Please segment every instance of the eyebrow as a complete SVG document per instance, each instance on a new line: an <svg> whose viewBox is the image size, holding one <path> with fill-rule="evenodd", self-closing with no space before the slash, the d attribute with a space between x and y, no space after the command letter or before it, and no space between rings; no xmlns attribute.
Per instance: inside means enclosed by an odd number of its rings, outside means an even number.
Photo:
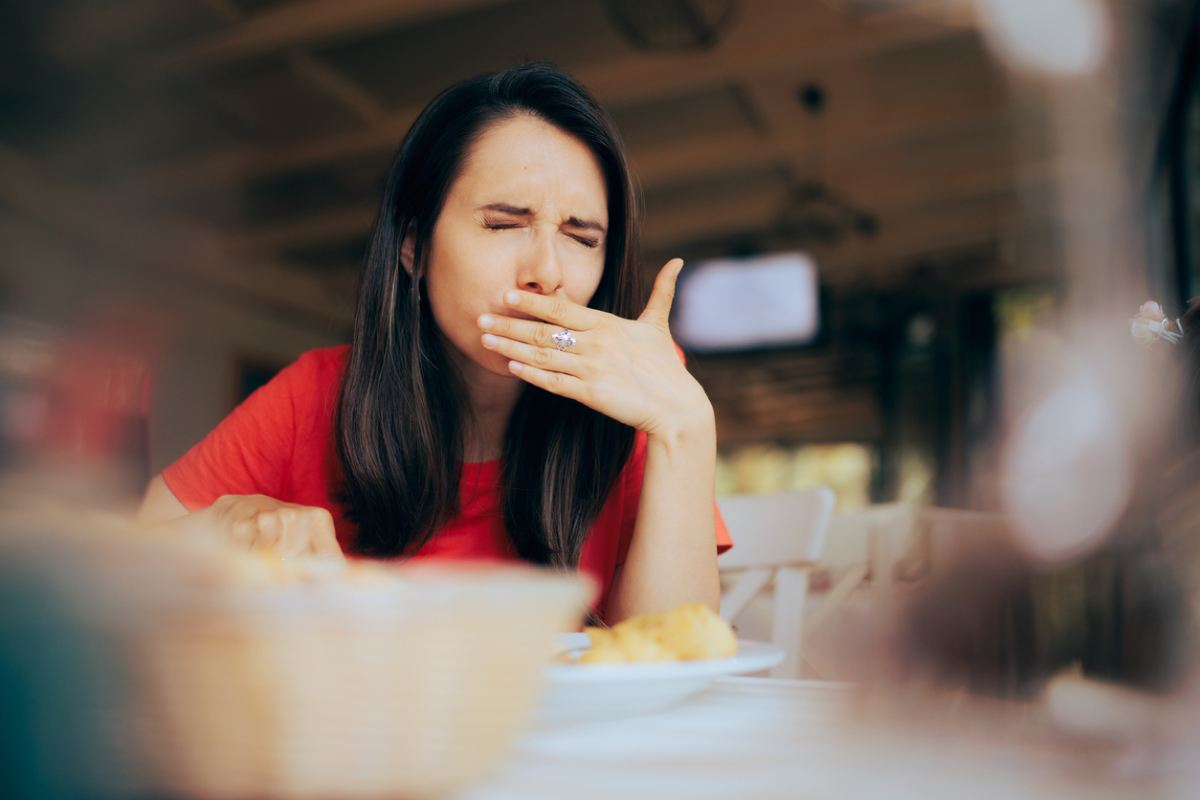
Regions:
<svg viewBox="0 0 1200 800"><path fill-rule="evenodd" d="M519 207L504 203L492 203L480 207L479 210L490 210L517 216L523 216L528 217L533 215L531 209L524 207ZM596 231L603 234L606 230L604 226L597 222L589 220L584 220L576 216L572 216L567 219L566 224L572 227Z"/></svg>

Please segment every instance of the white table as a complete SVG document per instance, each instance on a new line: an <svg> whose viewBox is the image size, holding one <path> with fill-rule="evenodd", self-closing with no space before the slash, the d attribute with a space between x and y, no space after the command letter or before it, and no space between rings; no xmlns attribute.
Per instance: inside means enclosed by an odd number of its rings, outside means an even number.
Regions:
<svg viewBox="0 0 1200 800"><path fill-rule="evenodd" d="M1146 796L1146 785L1063 770L1062 764L1024 748L969 737L933 739L895 727L876 730L851 720L852 695L846 685L758 678L725 678L668 710L634 717L534 729L517 741L511 760L486 782L461 794L457 800L560 800L567 798L641 799L848 798L1009 800L1013 798L1134 798Z"/></svg>
<svg viewBox="0 0 1200 800"><path fill-rule="evenodd" d="M835 684L755 678L727 678L673 707L656 713L621 719L546 727L529 732L517 744L511 761L490 781L465 793L462 800L482 800L595 797L616 798L685 798L796 797L797 781L809 789L831 789L829 785L818 787L821 762L830 757L830 730L849 698L845 687Z"/></svg>

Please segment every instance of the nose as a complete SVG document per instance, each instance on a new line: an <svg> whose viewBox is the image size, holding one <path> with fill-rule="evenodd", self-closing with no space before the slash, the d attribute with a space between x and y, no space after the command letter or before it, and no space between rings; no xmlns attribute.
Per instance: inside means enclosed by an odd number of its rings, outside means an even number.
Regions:
<svg viewBox="0 0 1200 800"><path fill-rule="evenodd" d="M562 285L563 273L557 250L556 232L545 228L539 228L531 238L529 246L522 258L517 277L519 286L524 290L548 295L556 292Z"/></svg>

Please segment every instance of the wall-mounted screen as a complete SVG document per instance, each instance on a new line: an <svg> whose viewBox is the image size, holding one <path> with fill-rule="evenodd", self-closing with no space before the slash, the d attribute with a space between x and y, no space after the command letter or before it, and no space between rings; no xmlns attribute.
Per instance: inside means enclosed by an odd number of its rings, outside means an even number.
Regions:
<svg viewBox="0 0 1200 800"><path fill-rule="evenodd" d="M800 252L706 261L684 269L677 288L672 329L674 337L683 348L695 352L715 352L810 344L819 332L819 288L816 265L810 257Z"/></svg>

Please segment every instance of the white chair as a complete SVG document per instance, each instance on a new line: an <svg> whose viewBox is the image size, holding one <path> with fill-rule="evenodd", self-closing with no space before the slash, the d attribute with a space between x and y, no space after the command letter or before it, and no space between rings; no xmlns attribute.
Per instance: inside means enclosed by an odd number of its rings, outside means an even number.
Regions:
<svg viewBox="0 0 1200 800"><path fill-rule="evenodd" d="M828 590L822 594L806 626L806 634L813 634L835 617L852 595L862 586L869 585L876 601L884 601L894 584L897 562L909 555L916 547L916 507L901 503L887 503L838 512L830 520L830 545L823 550L821 566L830 582Z"/></svg>
<svg viewBox="0 0 1200 800"><path fill-rule="evenodd" d="M736 546L718 559L718 566L729 584L721 599L721 617L732 623L759 593L773 584L772 641L785 652L785 660L771 672L772 677L798 677L801 660L804 606L807 597L809 570L821 557L835 498L831 489L821 486L803 490L763 495L743 495L718 498L718 505Z"/></svg>

